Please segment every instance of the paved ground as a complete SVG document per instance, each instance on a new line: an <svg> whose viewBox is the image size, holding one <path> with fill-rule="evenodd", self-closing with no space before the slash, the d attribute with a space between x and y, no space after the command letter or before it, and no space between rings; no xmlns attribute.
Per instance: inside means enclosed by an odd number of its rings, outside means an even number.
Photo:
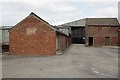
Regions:
<svg viewBox="0 0 120 80"><path fill-rule="evenodd" d="M50 56L29 56L11 55L4 55L3 58L3 66L2 64L3 75L2 73L3 78L41 78L117 78L118 76L118 49L110 48L89 47L85 47L77 44L73 44L66 50L64 54L60 55Z"/></svg>

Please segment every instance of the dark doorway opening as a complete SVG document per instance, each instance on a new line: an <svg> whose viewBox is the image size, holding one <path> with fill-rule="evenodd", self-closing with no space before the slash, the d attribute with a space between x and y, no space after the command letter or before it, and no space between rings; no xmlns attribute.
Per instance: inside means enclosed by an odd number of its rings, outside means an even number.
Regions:
<svg viewBox="0 0 120 80"><path fill-rule="evenodd" d="M8 52L9 50L9 45L2 45L2 52Z"/></svg>
<svg viewBox="0 0 120 80"><path fill-rule="evenodd" d="M71 31L72 35L71 33L72 43L77 44L85 44L85 27L81 26L77 27L73 26L71 26L71 29L72 33Z"/></svg>
<svg viewBox="0 0 120 80"><path fill-rule="evenodd" d="M105 46L110 46L110 37L105 37Z"/></svg>
<svg viewBox="0 0 120 80"><path fill-rule="evenodd" d="M72 38L72 43L79 44L85 44L85 39L84 41L83 37L78 37L80 38Z"/></svg>
<svg viewBox="0 0 120 80"><path fill-rule="evenodd" d="M89 37L89 46L93 46L93 37Z"/></svg>

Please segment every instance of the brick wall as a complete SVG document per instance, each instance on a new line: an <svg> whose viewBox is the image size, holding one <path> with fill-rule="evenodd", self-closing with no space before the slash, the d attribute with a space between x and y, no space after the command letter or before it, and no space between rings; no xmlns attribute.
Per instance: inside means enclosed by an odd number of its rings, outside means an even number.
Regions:
<svg viewBox="0 0 120 80"><path fill-rule="evenodd" d="M120 47L120 30L118 33L118 44Z"/></svg>
<svg viewBox="0 0 120 80"><path fill-rule="evenodd" d="M22 55L20 54L35 55L51 55L56 54L56 31L51 28L48 24L46 24L43 22L32 16L30 16L28 17L13 28L10 31L10 54L18 54Z"/></svg>
<svg viewBox="0 0 120 80"><path fill-rule="evenodd" d="M90 25L92 26L86 26L86 46L90 45L89 44L89 37L93 37L94 41L93 39L93 46L104 46L105 44L105 37L110 37L110 45L113 46L117 46L118 44L118 27L117 26L111 27L113 26L94 26Z"/></svg>
<svg viewBox="0 0 120 80"><path fill-rule="evenodd" d="M66 36L62 34L58 33L59 39L59 44L58 42L59 46L59 50L62 51L64 51L67 47L67 43L68 45L67 40L67 36Z"/></svg>
<svg viewBox="0 0 120 80"><path fill-rule="evenodd" d="M71 45L72 41L71 37L68 37L68 46L70 46Z"/></svg>

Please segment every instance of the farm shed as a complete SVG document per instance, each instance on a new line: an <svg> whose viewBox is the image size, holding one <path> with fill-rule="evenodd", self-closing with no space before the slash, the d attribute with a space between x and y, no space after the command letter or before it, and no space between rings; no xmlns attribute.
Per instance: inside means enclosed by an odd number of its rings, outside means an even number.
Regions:
<svg viewBox="0 0 120 80"><path fill-rule="evenodd" d="M86 33L86 46L118 46L118 36L119 38L118 34L118 30L120 27L119 23L117 19L118 18L87 18L86 21L86 25L85 29Z"/></svg>
<svg viewBox="0 0 120 80"><path fill-rule="evenodd" d="M70 22L60 25L60 26L64 27L68 26L66 27L71 27L71 33L72 43L77 44L85 44L87 46L118 46L119 43L120 45L119 39L118 41L119 36L118 34L118 30L120 27L120 25L117 19L118 18L84 18L86 19L75 20L77 21ZM120 35L120 32L119 33Z"/></svg>
<svg viewBox="0 0 120 80"><path fill-rule="evenodd" d="M64 26L56 26L59 31L67 35L68 36L67 39L67 45L68 47L71 43L71 27L67 26L62 27Z"/></svg>
<svg viewBox="0 0 120 80"><path fill-rule="evenodd" d="M68 45L68 40L69 36L63 33L56 28L51 25L47 22L42 19L34 13L32 11L32 13L16 25L12 28L10 30L10 48L9 46L10 50L10 54L27 55L52 55L56 54L56 50L62 51L66 49L68 47L67 43Z"/></svg>
<svg viewBox="0 0 120 80"><path fill-rule="evenodd" d="M70 22L60 25L61 26L64 28L67 27L69 27L70 30L69 30L71 34L72 43L73 43L77 44L75 43L80 44L85 44L85 19L81 19L79 20L75 20L77 21Z"/></svg>

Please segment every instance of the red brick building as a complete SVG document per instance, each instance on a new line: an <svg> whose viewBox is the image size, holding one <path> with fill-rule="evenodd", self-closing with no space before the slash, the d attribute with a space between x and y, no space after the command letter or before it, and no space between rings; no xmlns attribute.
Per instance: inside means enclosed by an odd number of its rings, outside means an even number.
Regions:
<svg viewBox="0 0 120 80"><path fill-rule="evenodd" d="M66 49L70 44L70 37L59 31L48 23L36 15L37 14L32 13L24 19L12 28L10 30L10 45L9 50L10 54L27 55L52 55L56 54L56 50L58 50L62 51Z"/></svg>
<svg viewBox="0 0 120 80"><path fill-rule="evenodd" d="M120 26L118 21L117 18L87 18L86 21L85 31L86 33L85 45L88 46L118 46L118 41L119 43L118 38L118 30Z"/></svg>
<svg viewBox="0 0 120 80"><path fill-rule="evenodd" d="M75 44L85 44L87 46L116 46L120 45L120 41L118 33L118 29L120 28L120 25L117 19L118 18L84 18L86 19L82 19L71 22L66 23L61 25L61 26L66 27L64 26L71 27L71 33L72 43ZM120 30L119 33L120 35Z"/></svg>

